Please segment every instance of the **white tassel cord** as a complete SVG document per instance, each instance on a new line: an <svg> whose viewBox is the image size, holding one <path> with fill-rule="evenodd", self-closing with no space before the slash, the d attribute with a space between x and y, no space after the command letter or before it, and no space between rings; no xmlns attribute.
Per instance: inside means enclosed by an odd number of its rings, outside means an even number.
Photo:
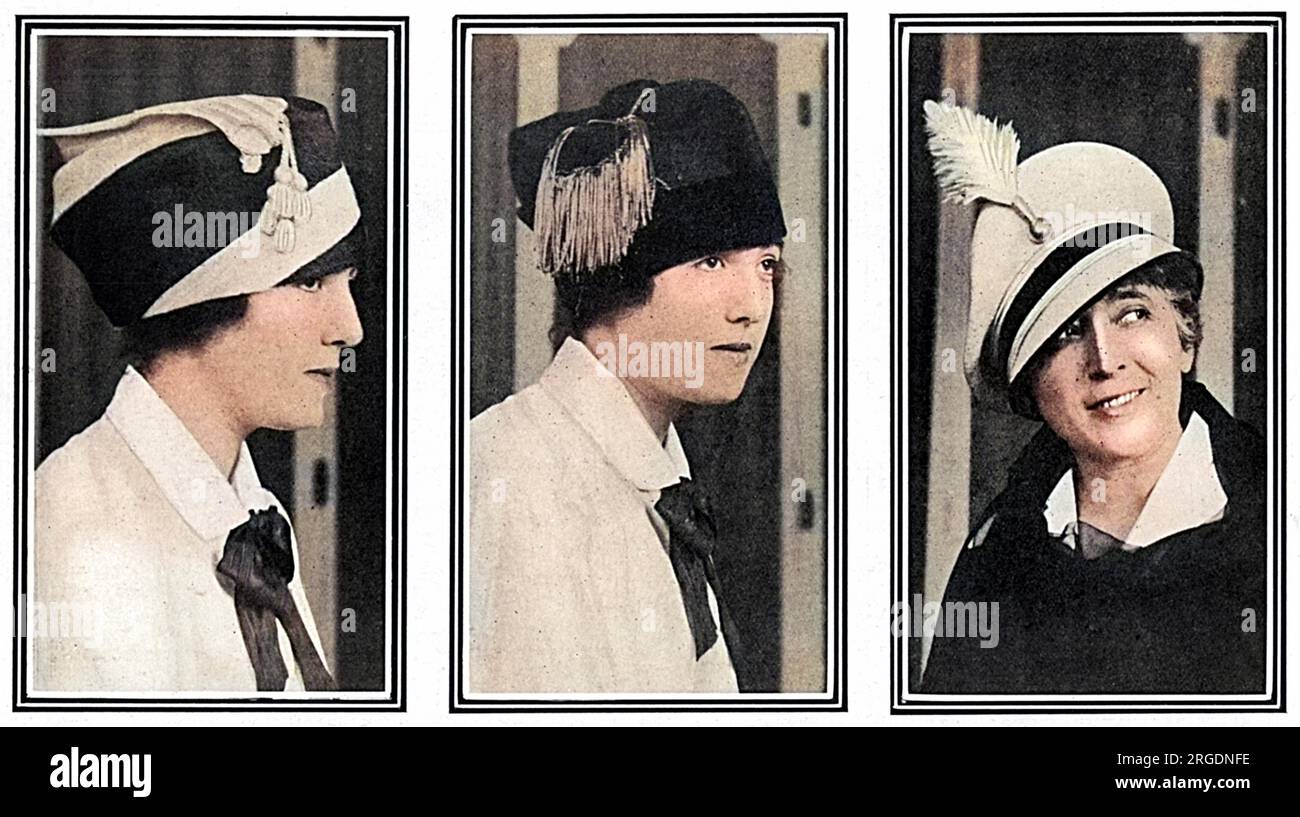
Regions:
<svg viewBox="0 0 1300 817"><path fill-rule="evenodd" d="M306 178L299 172L289 124L287 117L282 117L280 122L281 148L280 162L274 174L274 183L267 190L267 201L258 220L263 234L275 236L276 249L280 252L292 252L296 239L295 222L307 222L311 216L311 203L307 191L308 186Z"/></svg>

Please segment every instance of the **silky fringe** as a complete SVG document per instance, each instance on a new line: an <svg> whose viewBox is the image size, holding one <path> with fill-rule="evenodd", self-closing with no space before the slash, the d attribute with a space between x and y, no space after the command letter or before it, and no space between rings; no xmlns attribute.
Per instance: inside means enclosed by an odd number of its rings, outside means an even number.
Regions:
<svg viewBox="0 0 1300 817"><path fill-rule="evenodd" d="M652 216L655 194L654 172L646 123L637 116L630 115L613 121L627 130L627 138L613 156L592 167L582 167L565 174L557 173L559 158L565 142L577 126L566 129L553 144L544 162L537 191L534 223L537 242L538 267L550 274L565 274L574 278L616 264L624 258L638 229L648 224Z"/></svg>

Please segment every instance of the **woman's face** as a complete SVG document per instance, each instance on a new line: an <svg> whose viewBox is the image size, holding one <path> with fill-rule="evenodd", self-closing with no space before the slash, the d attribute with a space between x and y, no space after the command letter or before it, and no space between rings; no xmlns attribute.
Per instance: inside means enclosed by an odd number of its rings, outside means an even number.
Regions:
<svg viewBox="0 0 1300 817"><path fill-rule="evenodd" d="M666 364L639 376L634 362L616 371L627 383L656 402L716 404L737 400L762 347L772 312L774 283L781 252L777 245L724 252L670 268L656 275L650 300L609 322L608 335L618 339L618 348L610 349L597 345L596 353L608 366L629 360L639 351ZM692 365L683 367L669 366L666 362L679 359ZM629 352L621 352L625 338Z"/></svg>
<svg viewBox="0 0 1300 817"><path fill-rule="evenodd" d="M1033 377L1032 391L1042 418L1080 456L1107 462L1144 457L1153 453L1181 430L1178 418L1183 374L1191 371L1195 352L1182 348L1178 314L1166 291L1142 285L1117 288L1064 328L1053 341L1054 349Z"/></svg>
<svg viewBox="0 0 1300 817"><path fill-rule="evenodd" d="M246 429L267 428L290 430L319 426L324 420L324 397L330 392L340 364L340 349L360 343L362 330L349 286L356 270L348 269L308 282L280 286L248 296L247 312L241 322L219 333L205 345L202 353L221 392L229 397L228 409Z"/></svg>

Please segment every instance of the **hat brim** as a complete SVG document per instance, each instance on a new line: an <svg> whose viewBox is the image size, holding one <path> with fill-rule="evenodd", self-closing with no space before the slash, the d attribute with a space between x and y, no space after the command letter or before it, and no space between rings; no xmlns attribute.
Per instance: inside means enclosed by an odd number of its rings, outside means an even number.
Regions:
<svg viewBox="0 0 1300 817"><path fill-rule="evenodd" d="M1013 383L1036 353L1077 313L1114 283L1144 264L1156 258L1181 251L1160 236L1143 232L1117 240L1089 254L1072 267L1046 291L1026 316L1015 335L1007 359L1007 383Z"/></svg>
<svg viewBox="0 0 1300 817"><path fill-rule="evenodd" d="M255 224L244 234L214 254L168 289L149 306L142 317L148 318L207 301L264 291L291 277L301 268L321 258L351 233L360 220L360 210L346 168L341 168L306 193L312 204L313 217L298 225L293 249L285 253L271 250L273 240L262 234L259 226Z"/></svg>

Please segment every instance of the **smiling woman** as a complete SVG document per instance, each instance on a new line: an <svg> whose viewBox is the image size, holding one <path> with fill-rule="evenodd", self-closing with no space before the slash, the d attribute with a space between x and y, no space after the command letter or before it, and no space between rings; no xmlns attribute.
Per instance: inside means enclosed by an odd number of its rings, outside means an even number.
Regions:
<svg viewBox="0 0 1300 817"><path fill-rule="evenodd" d="M1050 148L1016 165L1016 135L962 108L925 103L939 181L951 197L991 202L978 214L973 240L967 373L977 399L1045 423L1011 468L1006 487L974 526L945 590L945 605L993 604L1001 627L994 649L969 638L935 636L923 679L924 691L943 693L1242 693L1263 691L1266 621L1263 442L1255 431L1232 417L1193 376L1201 335L1199 301L1204 273L1194 258L1175 247L1170 199L1160 179L1136 157L1111 146L1080 142ZM1142 214L1141 223L1111 223L1089 215L1082 223L1066 223L1058 214ZM986 157L1010 158L987 173ZM996 180L976 191L973 179Z"/></svg>
<svg viewBox="0 0 1300 817"><path fill-rule="evenodd" d="M1196 302L1185 290L1184 297L1142 281L1163 279L1167 270L1200 270L1184 255L1171 255L1155 259L1117 282L1050 341L1022 374L1037 414L1066 443L1075 458L1077 484L1098 488L1079 492L1078 520L1082 551L1093 555L1092 539L1100 538L1102 547L1129 539L1152 489L1176 452L1183 433L1179 417L1184 377L1193 370L1199 332L1182 330L1191 318L1179 314L1178 302Z"/></svg>
<svg viewBox="0 0 1300 817"><path fill-rule="evenodd" d="M1085 463L1103 463L1119 459L1161 461L1177 440L1177 417L1182 377L1192 371L1197 348L1194 341L1185 340L1180 329L1183 322L1171 292L1148 285L1132 283L1130 275L1072 322L1040 353L1041 362L1024 373L1038 413L1070 446Z"/></svg>

